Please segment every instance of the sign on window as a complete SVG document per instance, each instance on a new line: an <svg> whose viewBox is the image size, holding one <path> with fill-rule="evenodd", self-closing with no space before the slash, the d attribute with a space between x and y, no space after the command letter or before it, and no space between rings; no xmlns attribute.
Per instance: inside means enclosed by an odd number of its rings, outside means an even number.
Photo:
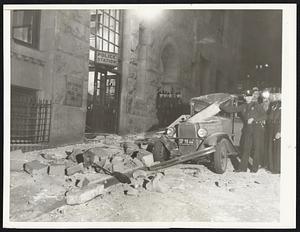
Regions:
<svg viewBox="0 0 300 232"><path fill-rule="evenodd" d="M108 52L98 51L97 50L96 57L96 63L101 64L109 65L114 66L118 66L118 61L119 57L118 54Z"/></svg>

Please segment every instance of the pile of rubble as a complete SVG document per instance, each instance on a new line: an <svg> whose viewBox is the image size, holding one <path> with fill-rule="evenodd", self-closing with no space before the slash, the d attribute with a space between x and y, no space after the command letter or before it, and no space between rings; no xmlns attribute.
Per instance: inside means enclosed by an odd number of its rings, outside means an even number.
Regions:
<svg viewBox="0 0 300 232"><path fill-rule="evenodd" d="M106 189L112 185L121 182L124 188L124 194L129 196L132 195L137 196L141 190L164 192L168 189L161 181L164 176L163 172L148 172L146 168L156 164L153 159L153 154L145 150L141 146L131 142L120 142L117 148L111 150L111 147L105 146L92 147L87 149L75 148L71 150L65 150L65 157L58 156L54 153L48 152L40 152L36 157L36 159L22 163L23 170L30 175L36 183L44 184L50 178L59 181L64 189L62 197L68 205L82 204L100 195L105 195ZM19 151L11 155L11 166L16 166L16 161L20 167L20 159L13 160L17 153L21 156L26 154ZM110 141L106 137L104 141Z"/></svg>

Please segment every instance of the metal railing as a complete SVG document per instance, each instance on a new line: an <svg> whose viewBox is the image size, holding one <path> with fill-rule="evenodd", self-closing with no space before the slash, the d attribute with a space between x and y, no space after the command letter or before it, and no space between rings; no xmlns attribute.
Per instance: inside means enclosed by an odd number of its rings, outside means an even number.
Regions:
<svg viewBox="0 0 300 232"><path fill-rule="evenodd" d="M11 103L11 144L38 144L45 143L49 142L50 131L51 115L52 105L51 101L47 100L40 100L36 101L20 97L21 98L14 98Z"/></svg>

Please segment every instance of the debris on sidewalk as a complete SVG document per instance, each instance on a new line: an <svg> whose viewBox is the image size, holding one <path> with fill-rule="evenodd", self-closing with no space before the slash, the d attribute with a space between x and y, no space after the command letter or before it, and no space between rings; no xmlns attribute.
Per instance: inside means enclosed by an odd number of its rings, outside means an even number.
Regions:
<svg viewBox="0 0 300 232"><path fill-rule="evenodd" d="M44 164L43 164L37 160L33 160L35 161L28 162L24 164L24 169L25 171L33 176L38 176L47 175L48 171L48 166Z"/></svg>
<svg viewBox="0 0 300 232"><path fill-rule="evenodd" d="M26 160L26 155L21 151L23 150L14 150L16 151L11 151L10 156L10 169L14 171L22 171L24 163L28 162L27 158Z"/></svg>
<svg viewBox="0 0 300 232"><path fill-rule="evenodd" d="M79 190L80 189L73 189L66 193L66 203L70 205L82 204L93 199L94 198L104 193L104 185L99 185L93 184L95 185L89 185Z"/></svg>
<svg viewBox="0 0 300 232"><path fill-rule="evenodd" d="M69 176L79 172L84 172L84 168L83 163L79 163L78 165L72 166L66 169L66 175L67 175Z"/></svg>
<svg viewBox="0 0 300 232"><path fill-rule="evenodd" d="M50 166L49 165L48 173L50 176L54 176L63 177L65 176L65 165L59 164L55 164Z"/></svg>

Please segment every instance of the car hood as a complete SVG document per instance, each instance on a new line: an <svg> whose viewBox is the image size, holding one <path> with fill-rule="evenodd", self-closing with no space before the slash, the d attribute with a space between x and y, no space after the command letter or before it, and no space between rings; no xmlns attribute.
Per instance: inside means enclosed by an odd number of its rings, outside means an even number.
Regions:
<svg viewBox="0 0 300 232"><path fill-rule="evenodd" d="M214 116L220 112L220 110L219 105L224 102L228 100L228 99L232 99L233 96L227 93L217 93L213 94L210 94L194 98L191 99L191 103L195 103L198 101L200 101L205 102L209 104L206 108L189 118L187 121L193 123L204 121L213 116Z"/></svg>

